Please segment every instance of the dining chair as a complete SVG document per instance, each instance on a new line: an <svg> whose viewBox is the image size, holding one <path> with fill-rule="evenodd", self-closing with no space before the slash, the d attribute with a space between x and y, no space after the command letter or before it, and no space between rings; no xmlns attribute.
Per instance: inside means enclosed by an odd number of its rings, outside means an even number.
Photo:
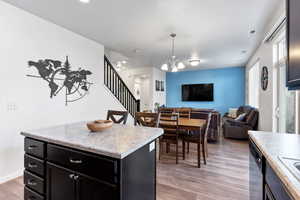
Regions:
<svg viewBox="0 0 300 200"><path fill-rule="evenodd" d="M168 153L170 150L170 144L175 144L176 148L176 164L178 164L178 157L179 137L179 131L178 126L179 116L178 114L162 113L160 115L159 127L163 129L164 130L164 134L159 138L159 145L160 149L159 154L159 158L160 160L163 148L163 144L166 143L166 152Z"/></svg>
<svg viewBox="0 0 300 200"><path fill-rule="evenodd" d="M135 126L137 125L149 127L158 127L159 119L159 113L152 113L140 112L136 112L135 114L135 118L134 122Z"/></svg>
<svg viewBox="0 0 300 200"><path fill-rule="evenodd" d="M202 154L204 162L205 166L206 165L206 161L208 149L207 142L207 137L211 120L211 113L202 113L199 112L195 113L191 113L191 118L198 119L204 119L207 121L206 122L205 126L198 131L192 131L185 135L183 139L185 144L186 141L188 144L188 152L189 150L189 143L196 143L197 145L197 152L198 168L200 168L201 162L201 148L202 150ZM183 152L185 155L185 150Z"/></svg>
<svg viewBox="0 0 300 200"><path fill-rule="evenodd" d="M209 112L194 111L190 113L190 118L193 119L200 119L207 120L207 117ZM190 144L191 143L187 142L187 153L189 153L189 148L190 150L189 146L190 148ZM198 131L192 131L195 132L199 132L200 130ZM206 156L208 157L207 153ZM207 150L206 152L208 152Z"/></svg>
<svg viewBox="0 0 300 200"><path fill-rule="evenodd" d="M189 108L178 108L174 110L176 111L174 112L179 113L179 117L182 118L190 118L191 109Z"/></svg>
<svg viewBox="0 0 300 200"><path fill-rule="evenodd" d="M122 123L125 124L127 123L128 113L127 111L122 111L108 110L107 115L107 120L111 120L115 123L120 124Z"/></svg>
<svg viewBox="0 0 300 200"><path fill-rule="evenodd" d="M170 113L170 114L174 112L175 109L174 108L170 108L162 107L158 109L158 112L161 113Z"/></svg>

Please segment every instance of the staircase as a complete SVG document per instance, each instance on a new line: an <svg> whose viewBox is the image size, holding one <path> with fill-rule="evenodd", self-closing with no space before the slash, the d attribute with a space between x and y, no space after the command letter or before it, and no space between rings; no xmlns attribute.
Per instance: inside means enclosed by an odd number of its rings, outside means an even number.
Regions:
<svg viewBox="0 0 300 200"><path fill-rule="evenodd" d="M120 76L114 68L106 56L104 56L104 84L118 100L133 117L135 116L135 113L140 111L140 100L137 100L128 88Z"/></svg>

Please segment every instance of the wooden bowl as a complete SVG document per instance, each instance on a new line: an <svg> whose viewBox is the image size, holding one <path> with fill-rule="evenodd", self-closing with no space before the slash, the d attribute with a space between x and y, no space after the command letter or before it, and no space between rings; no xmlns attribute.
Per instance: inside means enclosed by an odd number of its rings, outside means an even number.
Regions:
<svg viewBox="0 0 300 200"><path fill-rule="evenodd" d="M87 125L88 129L92 132L96 132L103 131L111 127L112 127L113 123L111 120L95 120L95 121L87 123Z"/></svg>

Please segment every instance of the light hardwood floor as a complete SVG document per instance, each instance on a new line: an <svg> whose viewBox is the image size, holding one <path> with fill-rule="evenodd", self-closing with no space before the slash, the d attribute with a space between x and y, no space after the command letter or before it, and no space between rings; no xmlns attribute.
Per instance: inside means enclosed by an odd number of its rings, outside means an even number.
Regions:
<svg viewBox="0 0 300 200"><path fill-rule="evenodd" d="M196 168L197 164L196 155L196 149L194 145L191 145L191 151L184 162L181 157L177 166L175 163L174 149L168 154L164 154L158 164L157 177L157 200L248 200L249 181L248 180L248 143L243 141L226 140L222 139L220 143L216 144L209 144L209 154L207 166L202 164L200 169ZM0 186L0 200L23 200L23 188L22 177L1 185Z"/></svg>

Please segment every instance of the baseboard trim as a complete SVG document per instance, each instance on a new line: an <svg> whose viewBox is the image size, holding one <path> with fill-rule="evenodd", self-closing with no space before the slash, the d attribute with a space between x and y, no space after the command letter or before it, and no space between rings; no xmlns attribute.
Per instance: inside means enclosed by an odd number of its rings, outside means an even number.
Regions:
<svg viewBox="0 0 300 200"><path fill-rule="evenodd" d="M6 176L2 177L0 177L0 184L2 184L9 181L19 177L23 175L23 171L25 170L22 169Z"/></svg>

